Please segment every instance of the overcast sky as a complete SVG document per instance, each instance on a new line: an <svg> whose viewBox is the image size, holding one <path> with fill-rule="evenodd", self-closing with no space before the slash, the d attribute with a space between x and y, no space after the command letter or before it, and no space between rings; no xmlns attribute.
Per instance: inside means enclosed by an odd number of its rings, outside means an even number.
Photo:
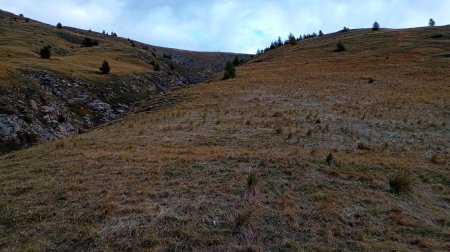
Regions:
<svg viewBox="0 0 450 252"><path fill-rule="evenodd" d="M378 21L382 27L396 28L426 26L430 18L434 19L437 25L450 24L450 0L299 0L147 0L0 0L0 9L19 14L54 25L60 21L63 25L98 31L116 32L120 36L155 45L199 51L221 51L255 53L258 48L264 48L279 36L285 39L290 31L297 36L301 34L317 32L321 29L324 33L335 32L345 26L352 28L371 27L374 21Z"/></svg>

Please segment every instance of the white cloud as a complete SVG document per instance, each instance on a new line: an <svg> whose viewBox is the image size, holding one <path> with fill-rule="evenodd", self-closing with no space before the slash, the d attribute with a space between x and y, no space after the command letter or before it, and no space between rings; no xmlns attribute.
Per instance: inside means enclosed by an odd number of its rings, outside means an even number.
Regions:
<svg viewBox="0 0 450 252"><path fill-rule="evenodd" d="M26 16L51 24L60 22L64 25L109 32L114 31L120 36L126 37L156 45L194 50L211 51L229 51L254 53L256 49L265 47L278 37L286 38L288 33L292 32L296 35L315 32L321 29L325 32L334 32L345 26L353 28L370 27L374 21L378 21L382 27L398 28L402 27L425 26L432 16L438 25L450 23L450 17L447 12L450 8L450 1L444 0L425 1L417 0L375 0L369 1L347 0L329 0L317 1L295 0L249 0L245 1L229 0L199 0L195 1L165 0L142 1L136 0L99 0L62 0L58 1L30 0L0 0L0 8L17 14L22 13Z"/></svg>

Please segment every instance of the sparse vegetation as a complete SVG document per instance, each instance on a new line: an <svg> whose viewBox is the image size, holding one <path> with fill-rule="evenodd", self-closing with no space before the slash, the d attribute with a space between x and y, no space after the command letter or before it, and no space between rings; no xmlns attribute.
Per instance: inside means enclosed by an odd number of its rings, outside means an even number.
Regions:
<svg viewBox="0 0 450 252"><path fill-rule="evenodd" d="M51 46L49 45L48 45L44 46L44 47L40 49L40 54L41 58L46 59L50 59L51 57Z"/></svg>

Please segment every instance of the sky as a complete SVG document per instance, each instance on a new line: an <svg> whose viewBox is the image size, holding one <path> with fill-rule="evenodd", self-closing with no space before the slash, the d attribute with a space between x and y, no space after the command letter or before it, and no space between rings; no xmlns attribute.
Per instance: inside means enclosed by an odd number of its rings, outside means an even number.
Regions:
<svg viewBox="0 0 450 252"><path fill-rule="evenodd" d="M255 53L258 48L265 48L280 35L284 40L291 31L296 36L321 31L328 33L340 30L345 26L351 28L367 28L377 21L382 28L401 28L426 26L430 18L434 19L437 25L450 24L450 0L298 0L156 0L10 0L0 0L0 9L54 25L61 21L62 25L97 31L115 32L119 36L154 45L198 51L216 51L250 53Z"/></svg>

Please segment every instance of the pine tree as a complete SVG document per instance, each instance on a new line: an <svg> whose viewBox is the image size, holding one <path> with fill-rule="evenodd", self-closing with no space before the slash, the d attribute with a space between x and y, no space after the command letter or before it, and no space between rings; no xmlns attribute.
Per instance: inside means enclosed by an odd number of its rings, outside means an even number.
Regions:
<svg viewBox="0 0 450 252"><path fill-rule="evenodd" d="M224 80L231 78L235 78L236 76L236 70L234 65L232 61L228 61L225 68L225 72L223 77L223 81Z"/></svg>
<svg viewBox="0 0 450 252"><path fill-rule="evenodd" d="M291 32L288 36L289 43L292 45L296 45L297 44L297 40L293 34Z"/></svg>
<svg viewBox="0 0 450 252"><path fill-rule="evenodd" d="M236 55L233 61L233 64L235 67L239 65L240 63L238 56Z"/></svg>
<svg viewBox="0 0 450 252"><path fill-rule="evenodd" d="M377 31L381 28L380 27L379 23L375 21L372 27L372 31Z"/></svg>
<svg viewBox="0 0 450 252"><path fill-rule="evenodd" d="M282 37L278 37L277 46L276 47L282 46L283 44L281 38Z"/></svg>
<svg viewBox="0 0 450 252"><path fill-rule="evenodd" d="M322 30L320 30L318 35L319 37L324 36L324 32L323 34Z"/></svg>
<svg viewBox="0 0 450 252"><path fill-rule="evenodd" d="M109 74L110 70L111 70L109 64L106 60L104 60L100 68L99 69L102 74Z"/></svg>
<svg viewBox="0 0 450 252"><path fill-rule="evenodd" d="M41 48L40 53L41 58L46 59L50 59L51 55L51 47L52 46L48 45Z"/></svg>
<svg viewBox="0 0 450 252"><path fill-rule="evenodd" d="M430 27L434 27L435 26L435 22L432 17L429 21L429 25Z"/></svg>

